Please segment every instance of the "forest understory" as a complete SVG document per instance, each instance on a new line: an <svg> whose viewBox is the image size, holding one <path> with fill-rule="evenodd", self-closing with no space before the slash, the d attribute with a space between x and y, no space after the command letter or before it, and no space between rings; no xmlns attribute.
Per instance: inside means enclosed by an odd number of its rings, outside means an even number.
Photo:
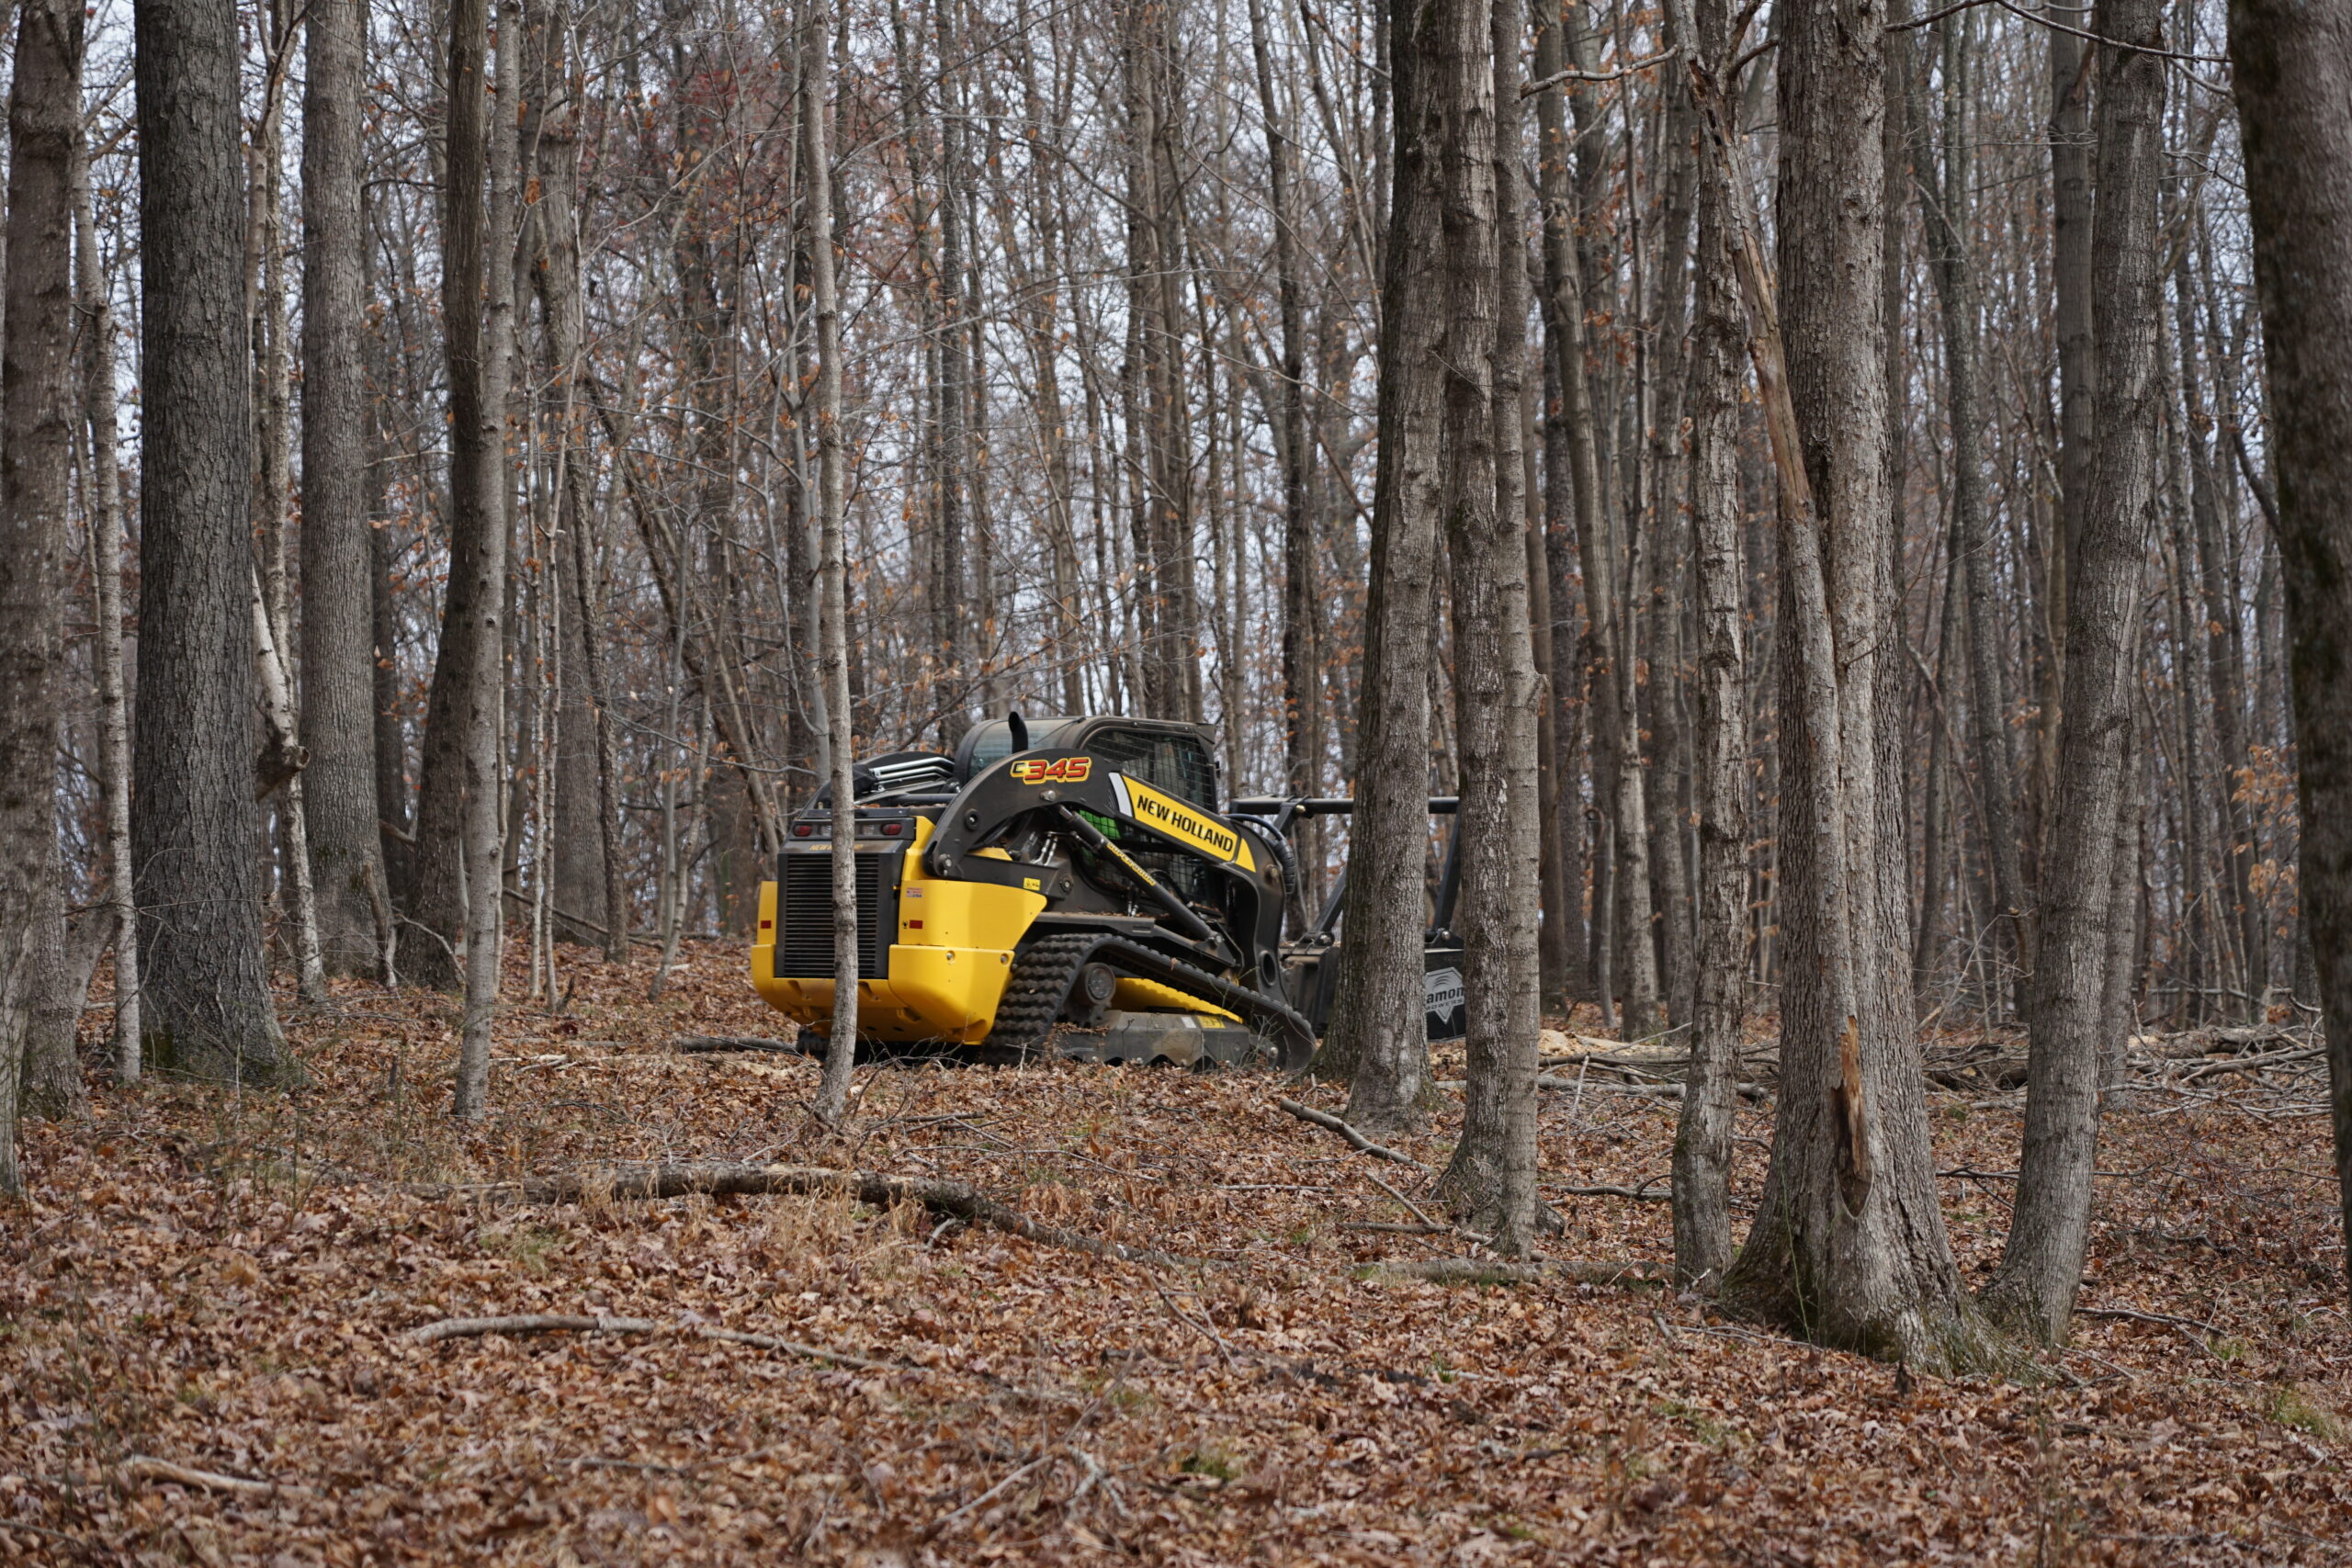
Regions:
<svg viewBox="0 0 2352 1568"><path fill-rule="evenodd" d="M491 1118L469 1126L445 1115L459 1019L450 998L339 984L328 1008L278 998L309 1082L284 1095L95 1084L92 1122L25 1127L28 1204L0 1255L0 1557L53 1562L2336 1562L2352 1557L2352 1382L2324 1122L2293 1038L2160 1042L2105 1121L2090 1267L2071 1346L2026 1380L1937 1379L1758 1331L1657 1284L1557 1269L1523 1283L1435 1283L1410 1265L1479 1254L1419 1201L1434 1173L1369 1157L1275 1105L1284 1096L1337 1112L1338 1093L1252 1071L862 1067L846 1139L811 1123L819 1066L786 1053L678 1051L682 1037L771 1033L731 945L691 944L660 1002L643 1001L654 960L576 969L568 1008L502 1016ZM1670 1266L1666 1181L1676 1101L1585 1061L1554 1064L1540 1102L1543 1190L1566 1221L1555 1259ZM1956 1258L1973 1281L1999 1256L2022 1094L2002 1087L2001 1044L1968 1032L1928 1042L1935 1151ZM1058 1230L1157 1255L1128 1262L842 1194L613 1199L600 1170L684 1159L823 1165L970 1186ZM635 1319L637 1331L413 1337L447 1320L521 1314ZM1760 1186L1770 1099L1742 1102L1734 1201ZM527 1203L467 1185L585 1173L582 1202ZM1441 1167L1460 1111L1452 1093L1425 1137L1388 1140L1398 1153ZM1769 1037L1748 1068L1770 1096Z"/></svg>

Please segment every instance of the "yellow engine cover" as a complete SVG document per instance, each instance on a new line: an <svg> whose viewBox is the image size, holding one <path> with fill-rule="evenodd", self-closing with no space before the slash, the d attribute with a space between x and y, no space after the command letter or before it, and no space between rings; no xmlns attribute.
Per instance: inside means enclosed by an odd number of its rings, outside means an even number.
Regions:
<svg viewBox="0 0 2352 1568"><path fill-rule="evenodd" d="M918 819L903 862L897 931L886 977L858 981L858 1032L862 1038L904 1043L932 1041L977 1044L989 1032L1009 976L1013 949L1047 901L1040 893L990 884L933 879L924 871L922 852L933 831L930 822ZM821 1034L831 1031L835 987L834 976L775 975L777 886L772 881L762 885L757 941L752 949L752 976L756 990L771 1007Z"/></svg>

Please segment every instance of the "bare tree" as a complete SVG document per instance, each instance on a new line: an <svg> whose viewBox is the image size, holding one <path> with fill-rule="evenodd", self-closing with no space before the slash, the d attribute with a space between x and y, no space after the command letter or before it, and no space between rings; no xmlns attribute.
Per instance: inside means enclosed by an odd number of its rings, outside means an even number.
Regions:
<svg viewBox="0 0 2352 1568"><path fill-rule="evenodd" d="M1540 860L1535 682L1520 449L1528 264L1521 173L1518 43L1521 22L1517 0L1451 0L1442 52L1432 63L1445 104L1446 270L1452 297L1442 357L1447 368L1442 450L1462 784L1457 815L1462 888L1456 922L1464 945L1467 1077L1462 1134L1438 1190L1503 1250L1526 1249L1544 1213L1536 1193L1536 1088L1541 971L1537 947Z"/></svg>
<svg viewBox="0 0 2352 1568"><path fill-rule="evenodd" d="M1959 1280L1936 1194L1909 984L1906 879L1889 759L1882 753L1882 671L1891 660L1883 319L1878 288L1883 226L1881 12L1874 0L1801 0L1787 10L1780 51L1779 264L1786 304L1786 392L1779 390L1781 328L1772 321L1759 260L1742 264L1780 483L1781 724L1793 734L1781 753L1782 1085L1758 1214L1724 1285L1728 1303L1827 1342L1936 1367L1977 1363L1992 1349Z"/></svg>
<svg viewBox="0 0 2352 1568"><path fill-rule="evenodd" d="M1439 447L1444 379L1441 209L1448 106L1438 62L1463 46L1451 33L1459 23L1446 6L1432 6L1398 18L1412 29L1395 51L1393 183L1382 286L1378 423L1380 441L1365 604L1353 810L1339 986L1320 1069L1351 1084L1347 1118L1360 1126L1393 1132L1421 1124L1429 1082L1422 963L1430 760L1430 601L1442 492Z"/></svg>
<svg viewBox="0 0 2352 1568"><path fill-rule="evenodd" d="M21 1191L13 1143L20 1092L29 1112L56 1118L69 1110L79 1082L70 1031L62 1043L65 1083L56 1083L55 1044L33 1028L38 955L59 943L63 905L57 896L56 769L63 685L62 575L73 438L72 170L78 132L82 16L79 7L36 0L20 6L10 93L6 323L0 344L0 1193Z"/></svg>
<svg viewBox="0 0 2352 1568"><path fill-rule="evenodd" d="M600 567L600 510L594 502L595 456L585 435L590 404L580 253L580 97L585 84L572 70L561 19L541 26L537 96L546 109L538 128L537 167L544 192L531 209L533 273L540 301L553 380L560 457L559 580L567 591L562 608L561 678L567 697L558 742L556 894L563 928L601 921L605 958L608 964L626 964L630 923L628 870L622 843L619 745L609 652L608 604ZM594 821L593 835L580 829L583 818Z"/></svg>
<svg viewBox="0 0 2352 1568"><path fill-rule="evenodd" d="M455 686L446 712L461 727L464 788L462 819L465 913L464 1021L453 1111L462 1120L487 1115L491 1031L496 1010L503 919L501 807L503 644L506 590L506 489L505 423L513 290L514 116L487 113L490 29L487 0L454 0L449 11L448 65L449 94L443 301L450 390L452 534L454 559L441 672ZM501 104L513 104L520 43L520 5L501 0L497 52ZM469 621L464 664L450 669L445 649L460 614ZM467 577L461 600L458 577L460 559Z"/></svg>
<svg viewBox="0 0 2352 1568"><path fill-rule="evenodd" d="M1946 412L1951 430L1951 505L1965 587L1973 735L1982 783L1986 848L1999 921L1998 955L2015 976L2019 1014L2025 1013L2025 985L2034 966L2032 926L2022 871L2021 837L2011 754L2000 601L1996 593L1984 468L1983 410L1979 387L1978 286L1968 266L1973 175L1968 116L1974 17L1965 12L1945 18L1939 147L1919 146L1910 164L1919 192L1942 332ZM1927 131L1924 80L1915 74L1908 85L1917 99L1910 116L1916 132Z"/></svg>
<svg viewBox="0 0 2352 1568"><path fill-rule="evenodd" d="M302 329L300 724L309 756L303 799L322 961L332 973L383 975L387 960L379 943L377 909L383 894L374 752L374 649L365 367L355 349L366 327L361 200L365 6L357 0L316 0L307 13L307 74L302 119L303 311Z"/></svg>
<svg viewBox="0 0 2352 1568"><path fill-rule="evenodd" d="M831 790L831 853L835 987L833 1017L816 1114L827 1125L841 1126L847 1117L858 1020L858 904L855 874L853 750L855 740L851 700L842 423L842 378L839 300L834 249L832 164L827 125L831 42L825 0L812 0L804 20L801 119L807 153L809 261L819 368L817 419L820 441L820 637L826 699L825 770Z"/></svg>
<svg viewBox="0 0 2352 1568"><path fill-rule="evenodd" d="M254 1086L293 1077L267 985L263 948L253 773L245 750L254 711L247 534L253 431L243 264L246 216L242 182L237 19L232 8L205 0L141 0L134 9L140 124L142 418L140 635L131 842L144 941L142 1016L145 1057L157 1071Z"/></svg>
<svg viewBox="0 0 2352 1568"><path fill-rule="evenodd" d="M2064 1339L2088 1244L2104 1033L2110 1025L2109 924L2124 914L2112 907L2115 825L2125 784L2147 520L2157 481L2156 403L2162 272L2157 220L2165 66L2154 53L2103 44L2097 106L2098 173L2092 243L2098 428L2090 500L2068 597L2064 722L2031 1039L2025 1134L2016 1208L2002 1262L1984 1294L1995 1312L2046 1344ZM2093 28L2104 37L2161 48L2162 0L2101 0Z"/></svg>
<svg viewBox="0 0 2352 1568"><path fill-rule="evenodd" d="M2325 1014L2335 1154L2346 1235L2352 1236L2352 13L2284 0L2236 0L2231 8L2230 42L2253 222L2255 263L2269 386L2278 528L2293 651L2293 696L2302 812L2301 890Z"/></svg>
<svg viewBox="0 0 2352 1568"><path fill-rule="evenodd" d="M1693 781L1701 847L1693 893L1697 905L1696 973L1690 1066L1675 1142L1672 1178L1677 1278L1687 1287L1713 1291L1733 1260L1728 1185L1747 971L1747 808L1744 572L1739 513L1737 403L1743 339L1737 277L1743 236L1730 159L1720 154L1711 130L1698 170L1695 315L1690 399L1690 492L1699 637L1697 678L1699 706ZM1704 79L1696 91L1702 116L1714 111L1729 39L1726 0L1694 0L1685 46Z"/></svg>
<svg viewBox="0 0 2352 1568"><path fill-rule="evenodd" d="M115 958L114 1067L119 1083L136 1082L141 1076L139 940L133 886L130 823L131 764L123 649L124 609L122 575L124 532L119 467L112 281L101 265L96 241L87 140L77 111L74 214L78 300L85 336L82 373L83 416L86 426L85 497L97 626L93 656L98 701L98 744L106 822L106 918L111 922Z"/></svg>

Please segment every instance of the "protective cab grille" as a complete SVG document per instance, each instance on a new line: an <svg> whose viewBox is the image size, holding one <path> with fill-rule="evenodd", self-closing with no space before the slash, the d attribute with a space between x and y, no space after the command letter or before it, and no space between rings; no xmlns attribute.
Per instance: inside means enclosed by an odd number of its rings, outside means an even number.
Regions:
<svg viewBox="0 0 2352 1568"><path fill-rule="evenodd" d="M780 977L830 979L835 973L831 848L827 846L813 852L786 852L778 857L778 914L774 973ZM897 935L899 886L906 850L901 845L884 850L855 853L859 923L858 973L862 978L888 978L889 949Z"/></svg>

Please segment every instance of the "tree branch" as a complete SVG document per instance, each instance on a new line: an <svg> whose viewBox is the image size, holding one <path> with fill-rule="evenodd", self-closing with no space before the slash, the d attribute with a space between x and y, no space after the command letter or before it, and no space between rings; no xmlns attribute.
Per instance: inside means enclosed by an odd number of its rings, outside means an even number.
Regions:
<svg viewBox="0 0 2352 1568"><path fill-rule="evenodd" d="M2229 64L2228 56L2186 53L2125 41L2064 24L2047 16L2028 11L2011 0L1959 0L1954 4L1909 22L1888 25L1885 31L1905 31L1927 27L1955 14L1989 4L2020 19L2123 51L2144 54L2162 59L2195 63Z"/></svg>

